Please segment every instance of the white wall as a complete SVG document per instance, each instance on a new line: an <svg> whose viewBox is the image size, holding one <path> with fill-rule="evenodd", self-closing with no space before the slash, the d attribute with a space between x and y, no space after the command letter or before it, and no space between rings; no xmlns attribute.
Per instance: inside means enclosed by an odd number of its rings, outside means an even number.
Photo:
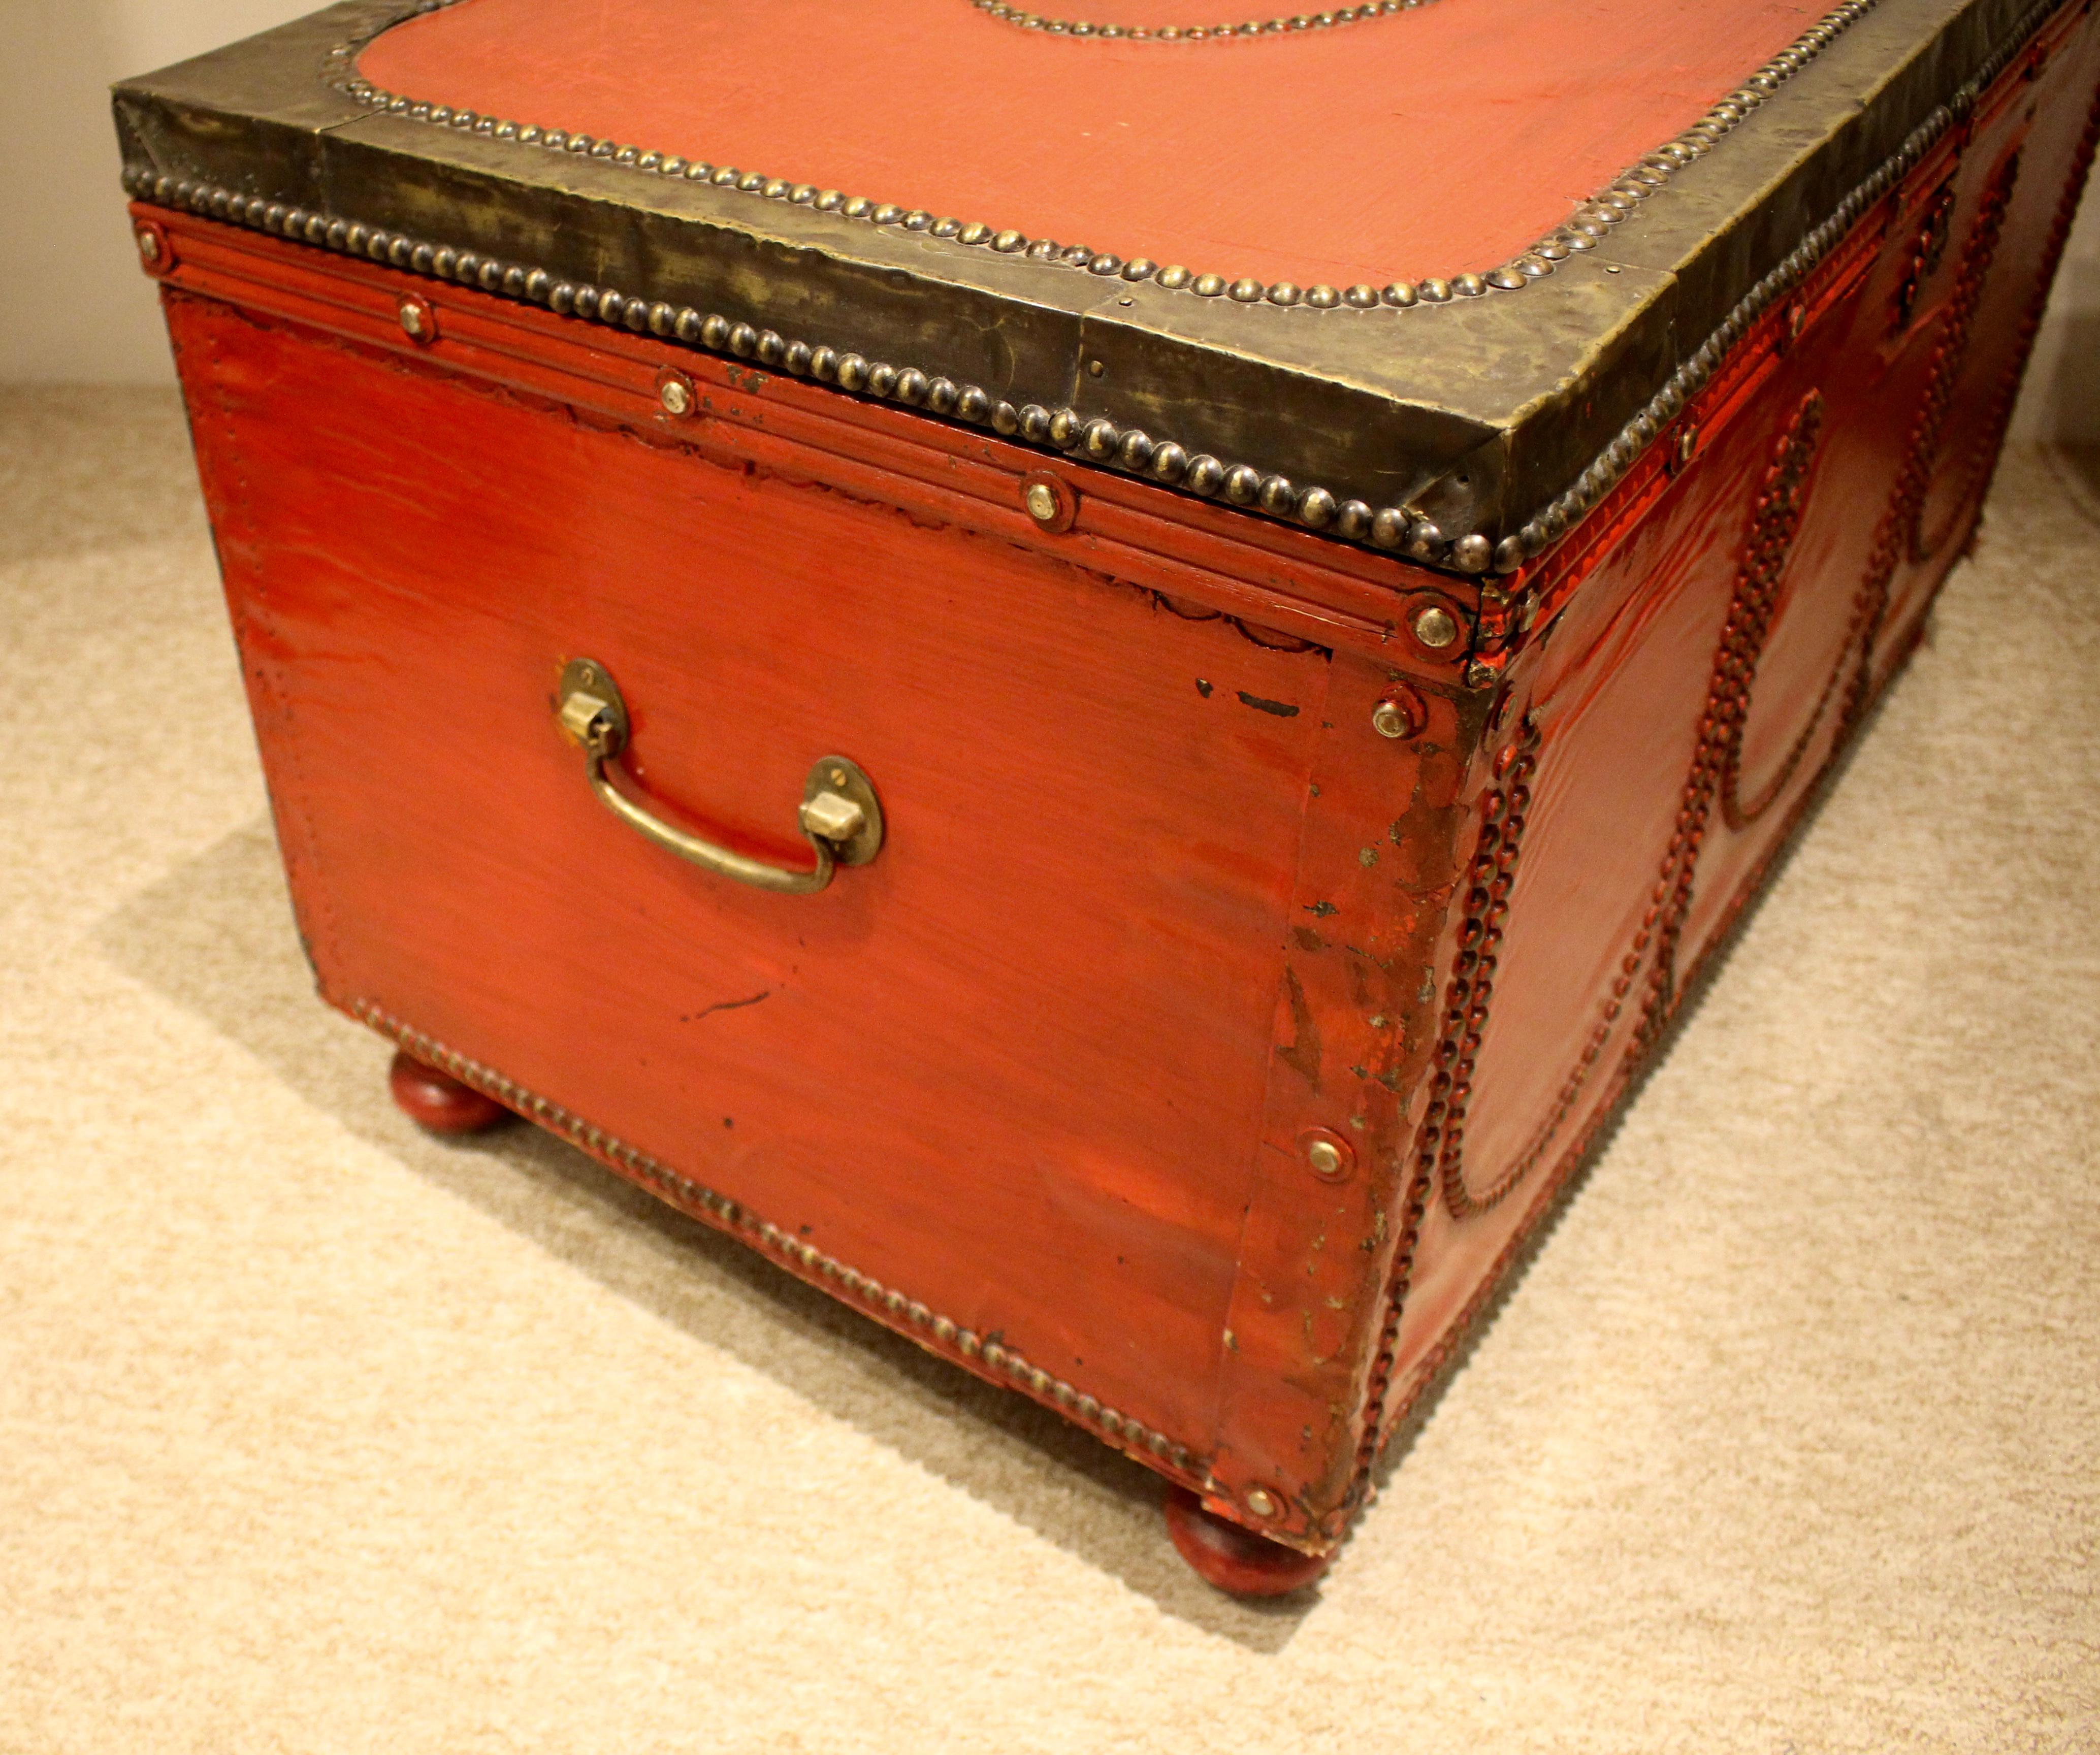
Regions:
<svg viewBox="0 0 2100 1755"><path fill-rule="evenodd" d="M173 382L153 289L139 271L130 237L106 88L116 79L149 71L318 9L319 0L0 0L0 122L17 158L0 191L0 381Z"/></svg>
<svg viewBox="0 0 2100 1755"><path fill-rule="evenodd" d="M105 88L113 79L151 70L314 10L319 0L0 0L0 122L18 152L26 143L27 161L0 183L0 381L168 382L171 375L152 287L138 270L126 227ZM2018 439L2100 441L2100 201L2088 195L2041 336L2014 430Z"/></svg>

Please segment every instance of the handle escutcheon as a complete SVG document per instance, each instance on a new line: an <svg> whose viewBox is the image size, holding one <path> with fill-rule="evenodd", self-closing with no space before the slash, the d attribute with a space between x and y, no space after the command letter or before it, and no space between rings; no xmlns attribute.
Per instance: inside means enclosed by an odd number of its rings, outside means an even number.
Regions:
<svg viewBox="0 0 2100 1755"><path fill-rule="evenodd" d="M679 829L651 813L614 786L604 769L628 743L631 723L623 696L604 665L593 659L579 657L565 664L557 695L556 719L564 734L585 752L588 782L606 807L650 840L693 864L744 884L781 894L811 894L827 888L836 866L862 866L874 859L884 843L885 827L880 805L867 774L846 757L825 756L812 765L797 819L815 855L815 867L805 871L755 860Z"/></svg>

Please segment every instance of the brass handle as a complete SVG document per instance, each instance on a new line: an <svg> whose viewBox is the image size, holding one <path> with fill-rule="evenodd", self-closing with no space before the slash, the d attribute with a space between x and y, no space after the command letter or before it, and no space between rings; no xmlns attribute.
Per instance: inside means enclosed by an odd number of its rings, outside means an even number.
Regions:
<svg viewBox="0 0 2100 1755"><path fill-rule="evenodd" d="M565 664L558 695L557 720L564 734L585 752L588 780L603 805L650 840L701 868L770 892L801 896L826 889L837 865L863 865L873 860L884 842L884 818L871 783L859 766L844 757L824 756L810 770L799 813L800 827L815 853L814 869L805 871L752 859L676 828L657 818L613 786L604 767L625 746L629 734L629 717L619 689L602 664L578 658Z"/></svg>

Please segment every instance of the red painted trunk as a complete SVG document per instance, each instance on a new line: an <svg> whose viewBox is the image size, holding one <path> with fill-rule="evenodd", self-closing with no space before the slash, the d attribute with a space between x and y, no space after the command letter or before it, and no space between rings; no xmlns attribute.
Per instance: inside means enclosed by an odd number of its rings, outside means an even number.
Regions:
<svg viewBox="0 0 2100 1755"><path fill-rule="evenodd" d="M1783 286L1718 333L1693 391L1663 407L1561 528L1490 542L1497 574L1429 544L1424 564L1308 528L1190 496L1119 452L1120 472L973 426L681 344L677 322L593 323L484 272L473 287L344 254L344 238L144 175L136 219L165 296L301 929L325 996L404 1046L957 1363L1048 1402L1242 1523L1315 1555L1332 1548L1366 1494L1371 1464L1623 1094L1906 650L1974 520L2094 139L2100 29L2066 7L1850 205ZM827 846L796 809L858 764L880 801L881 848L813 894L770 893L684 861L594 796L571 663L609 675L630 717L604 750L607 785L674 830L798 874ZM558 103L563 8L459 8L458 77L502 89L488 104ZM441 74L448 14L381 42L403 89ZM1744 7L1708 50L1723 63L1773 52L1771 7ZM1518 201L1423 243L1464 255L1471 232L1544 224ZM1220 1563L1250 1590L1301 1581L1237 1551ZM471 1095L435 1084L419 1100L449 1116Z"/></svg>

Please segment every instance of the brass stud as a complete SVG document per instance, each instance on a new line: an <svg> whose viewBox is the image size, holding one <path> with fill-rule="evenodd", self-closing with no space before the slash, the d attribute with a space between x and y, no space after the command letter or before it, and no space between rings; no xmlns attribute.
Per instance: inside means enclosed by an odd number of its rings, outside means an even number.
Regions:
<svg viewBox="0 0 2100 1755"><path fill-rule="evenodd" d="M1026 506L1030 515L1039 523L1047 524L1055 521L1060 510L1055 491L1047 483L1038 481L1030 485L1026 493Z"/></svg>
<svg viewBox="0 0 2100 1755"><path fill-rule="evenodd" d="M436 334L435 313L427 303L419 298L412 296L400 299L397 306L397 315L400 328L409 338L421 344L426 344L435 340Z"/></svg>
<svg viewBox="0 0 2100 1755"><path fill-rule="evenodd" d="M1265 1488L1256 1487L1248 1491L1244 1498L1248 1510L1258 1518L1266 1519L1273 1518L1279 1509L1275 1497Z"/></svg>
<svg viewBox="0 0 2100 1755"><path fill-rule="evenodd" d="M1401 685L1389 691L1374 707L1370 718L1374 729L1381 736L1394 740L1418 736L1427 724L1426 706L1418 693Z"/></svg>
<svg viewBox="0 0 2100 1755"><path fill-rule="evenodd" d="M666 377L660 388L660 399L664 410L673 417L682 417L690 412L693 404L692 391L685 381L679 377Z"/></svg>
<svg viewBox="0 0 2100 1755"><path fill-rule="evenodd" d="M1420 611L1414 618L1413 629L1416 638L1424 646L1432 650L1440 650L1454 644L1459 637L1460 629L1456 619L1444 607L1432 605Z"/></svg>
<svg viewBox="0 0 2100 1755"><path fill-rule="evenodd" d="M1354 1150L1339 1136L1323 1129L1308 1133L1301 1141L1304 1159L1312 1173L1322 1180L1338 1183L1347 1180L1354 1167Z"/></svg>
<svg viewBox="0 0 2100 1755"><path fill-rule="evenodd" d="M161 254L161 246L157 235L152 229L141 227L136 234L137 248L143 260L148 264L158 263Z"/></svg>
<svg viewBox="0 0 2100 1755"><path fill-rule="evenodd" d="M338 83L356 103L434 126L465 130L518 145L593 157L633 170L756 192L882 224L898 223L966 245L990 242L995 249L1121 275L1133 280L1155 276L1165 288L1244 302L1296 302L1325 309L1336 304L1358 308L1476 297L1516 277L1535 278L1573 251L1588 249L1683 168L1694 162L1869 11L1873 0L1848 0L1707 111L1705 117L1577 208L1573 218L1498 271L1387 287L1352 286L1343 291L1278 282L1271 289L1247 278L1234 282L1174 265L1156 270L1148 259L1105 259L1078 245L1069 249L977 223L966 225L860 196L848 200L840 192L620 145L612 140L514 123L382 91L355 76ZM399 266L424 267L413 240L207 185L157 174L142 167L127 173L126 183L136 193ZM1592 505L1624 470L1617 465L1604 474L1594 470L1525 526L1523 540L1494 545L1462 537L1447 549L1432 523L1417 518L1405 537L1405 551L1416 559L1455 565L1468 571L1506 571L1518 555L1537 553ZM456 259L456 279L514 297L522 293L562 313L667 333L666 311L620 293L554 282L546 276L465 253ZM1189 42L1305 29L1412 10L1424 0L1383 0L1352 8L1226 26L1150 29L1057 21L998 0L975 0L980 9L1016 24L1075 37ZM1915 163L1949 121L1966 117L1980 82L1972 81L1805 242L1788 264L1796 273L1814 265L1893 177ZM1336 505L1330 518L1325 490L1308 489L1285 507L1280 491L1261 496L1264 508L1379 547L1396 548L1399 522L1353 500ZM905 385L903 372L848 356L848 368L833 377L830 349L810 351L809 375L884 396ZM1771 299L1768 293L1723 328L1679 374L1688 393L1704 384L1720 356ZM1198 493L1216 493L1226 471L1214 459L1190 459L1186 485ZM403 330L421 343L436 339L437 315L426 304L413 319L404 315ZM759 357L773 364L777 354L797 370L793 344L779 342L768 331L757 343ZM142 259L164 272L174 254L167 241L137 239ZM1674 418L1683 396L1674 388L1652 404L1660 421ZM342 43L329 52L333 63L351 65L355 46ZM1008 431L1012 422L1002 422L986 398L985 411L996 430ZM1680 461L1688 461L1696 439L1679 434ZM430 271L443 274L442 252L431 252ZM690 324L672 324L685 341ZM1782 322L1801 322L1798 306ZM925 406L938 408L930 385ZM977 418L959 403L964 418ZM1072 421L1074 441L1082 422Z"/></svg>

